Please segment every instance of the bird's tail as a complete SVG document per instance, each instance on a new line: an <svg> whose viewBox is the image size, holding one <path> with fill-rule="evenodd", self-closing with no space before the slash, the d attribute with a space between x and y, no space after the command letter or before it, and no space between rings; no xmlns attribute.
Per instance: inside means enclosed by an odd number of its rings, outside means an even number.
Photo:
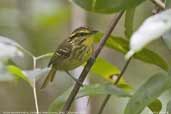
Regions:
<svg viewBox="0 0 171 114"><path fill-rule="evenodd" d="M52 82L55 76L57 70L53 67L52 67L45 79L41 87L41 89L45 88L49 82Z"/></svg>

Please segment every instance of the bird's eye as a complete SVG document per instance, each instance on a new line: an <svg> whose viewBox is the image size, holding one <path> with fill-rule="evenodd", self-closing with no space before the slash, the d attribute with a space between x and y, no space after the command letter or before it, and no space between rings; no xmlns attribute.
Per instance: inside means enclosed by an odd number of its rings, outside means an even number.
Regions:
<svg viewBox="0 0 171 114"><path fill-rule="evenodd" d="M85 36L85 33L80 33L80 36Z"/></svg>

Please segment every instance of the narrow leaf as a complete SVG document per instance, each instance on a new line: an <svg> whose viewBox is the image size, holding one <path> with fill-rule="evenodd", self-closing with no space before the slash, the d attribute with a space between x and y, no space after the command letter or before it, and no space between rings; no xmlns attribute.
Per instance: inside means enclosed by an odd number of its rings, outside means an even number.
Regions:
<svg viewBox="0 0 171 114"><path fill-rule="evenodd" d="M91 85L85 86L82 88L77 96L79 98L85 96L94 96L101 95L105 95L109 94L110 95L114 95L120 97L130 97L131 95L121 89L117 87L112 84L93 84L95 85Z"/></svg>
<svg viewBox="0 0 171 114"><path fill-rule="evenodd" d="M170 76L166 75L168 74L159 73L157 74L156 74L146 81L135 93L131 98L128 103L125 110L125 114L140 114L146 106L147 106L156 100L156 98L160 96L160 95L171 87L171 80Z"/></svg>
<svg viewBox="0 0 171 114"><path fill-rule="evenodd" d="M147 63L153 64L158 66L164 70L168 71L166 70L168 70L168 66L166 62L163 59L163 58L156 53L148 49L143 49L134 56L135 58ZM126 40L122 38L113 36L110 36L110 37L105 45L110 48L116 50L125 54L129 49L129 42ZM97 33L99 34L96 34L94 39L96 40L94 41L98 43L100 40L103 34L102 33Z"/></svg>
<svg viewBox="0 0 171 114"><path fill-rule="evenodd" d="M100 13L108 13L106 14L111 13L118 12L124 10L134 7L135 7L144 1L146 0L73 0L76 4L88 11Z"/></svg>
<svg viewBox="0 0 171 114"><path fill-rule="evenodd" d="M22 79L29 83L29 81L27 77L26 77L21 69L15 66L11 65L9 65L8 67L7 65L7 70L12 74L18 78L16 79Z"/></svg>
<svg viewBox="0 0 171 114"><path fill-rule="evenodd" d="M80 89L79 93L77 95L76 99L86 96L90 96L105 95L114 95L120 97L128 97L132 96L128 93L122 90L122 89L115 86L111 84L92 84L94 85L90 85L84 86L84 87ZM64 104L67 99L68 96L71 91L72 88L69 88L68 90L63 93L63 94L56 98L50 106L48 111L51 112L59 112L61 108Z"/></svg>

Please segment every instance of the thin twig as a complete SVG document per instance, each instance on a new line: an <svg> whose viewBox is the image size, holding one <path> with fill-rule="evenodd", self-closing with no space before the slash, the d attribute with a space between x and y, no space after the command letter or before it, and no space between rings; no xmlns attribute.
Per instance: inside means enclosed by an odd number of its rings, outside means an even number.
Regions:
<svg viewBox="0 0 171 114"><path fill-rule="evenodd" d="M81 82L82 84L85 79L88 73L93 65L95 61L95 60L104 46L106 42L113 30L116 26L122 16L124 12L123 10L122 12L117 15L116 19L112 20L112 22L109 27L107 31L105 33L103 37L97 47L91 58L89 59L80 76L79 79L80 83ZM80 88L80 84L76 83L67 100L65 103L63 108L62 111L65 114L67 114L77 94Z"/></svg>
<svg viewBox="0 0 171 114"><path fill-rule="evenodd" d="M39 112L38 102L36 88L36 80L34 76L33 81L33 88L32 86L33 90L34 100L35 104L36 112L38 114ZM29 51L21 46L18 46L19 50L20 49L27 54L32 57L33 63L33 70L36 69L36 65L37 59L34 55L34 54ZM39 56L38 60L39 59L40 59L46 56L48 55L46 55L44 56Z"/></svg>
<svg viewBox="0 0 171 114"><path fill-rule="evenodd" d="M36 80L34 76L33 81L33 89L34 99L36 111L37 114L39 114L38 100L37 98L36 85ZM36 69L36 57L33 57L33 70Z"/></svg>
<svg viewBox="0 0 171 114"><path fill-rule="evenodd" d="M73 76L72 75L69 71L65 71L68 75L70 77L76 82L80 84L80 86L84 86L83 85L81 82L80 83L78 79Z"/></svg>
<svg viewBox="0 0 171 114"><path fill-rule="evenodd" d="M45 57L50 57L54 54L52 53L46 53L48 54L41 55L36 57L36 61L42 59L47 58Z"/></svg>
<svg viewBox="0 0 171 114"><path fill-rule="evenodd" d="M127 61L124 66L121 72L115 82L114 85L117 85L125 72L131 60L131 58L128 60ZM111 96L112 95L107 95L104 100L102 104L98 113L98 114L102 114L103 111L105 107Z"/></svg>
<svg viewBox="0 0 171 114"><path fill-rule="evenodd" d="M165 8L165 5L162 1L158 0L151 0L152 2L162 10L166 9Z"/></svg>

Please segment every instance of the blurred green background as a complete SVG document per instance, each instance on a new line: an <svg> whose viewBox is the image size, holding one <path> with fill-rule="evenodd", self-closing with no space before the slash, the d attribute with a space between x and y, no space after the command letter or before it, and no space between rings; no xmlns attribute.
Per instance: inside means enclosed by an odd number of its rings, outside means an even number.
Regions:
<svg viewBox="0 0 171 114"><path fill-rule="evenodd" d="M0 36L4 36L10 38L14 40L37 56L50 52L54 51L60 42L68 36L75 26L74 23L83 19L84 24L77 24L76 26L81 26L85 24L91 28L104 32L107 28L108 25L114 14L110 15L98 14L87 12L75 5L69 0L0 0ZM0 82L0 112L18 111L35 111L34 101L33 97L32 88L22 80L16 83L15 81L5 82ZM44 91L39 89L41 82L37 82L38 103L39 105L40 111L47 111L49 104L60 94L72 85L73 81L64 74L66 73L58 72L55 81ZM163 72L161 69L153 65L148 64L141 62L137 60L133 60L129 66L124 76L129 84L136 88L145 81L148 77L157 72ZM154 6L150 1L146 1L138 7L137 7L135 19L134 28L135 29L142 23L145 18L151 15L153 10ZM127 101L128 100L124 98L112 97L106 108L104 113L122 114ZM125 62L123 54L115 51L104 48L100 56L105 58L113 64L121 68L122 68ZM158 40L148 47L150 48L158 53L168 62L170 57L169 52L165 46L164 46L162 41ZM30 56L25 55L24 59L17 60L17 65L24 69L32 69L32 62ZM90 104L91 105L90 109L93 114L98 111L100 105L104 97L92 97ZM117 28L112 35L124 37L124 19L123 17L117 26ZM93 75L89 76L90 83L103 83L103 79L99 78L100 77ZM47 66L48 60L39 61L38 66L42 68ZM168 98L167 93L160 97L164 102ZM85 15L82 17L78 13L82 13ZM74 7L77 7L77 11L73 10ZM73 17L77 15L79 17ZM143 114L146 114L145 110Z"/></svg>

